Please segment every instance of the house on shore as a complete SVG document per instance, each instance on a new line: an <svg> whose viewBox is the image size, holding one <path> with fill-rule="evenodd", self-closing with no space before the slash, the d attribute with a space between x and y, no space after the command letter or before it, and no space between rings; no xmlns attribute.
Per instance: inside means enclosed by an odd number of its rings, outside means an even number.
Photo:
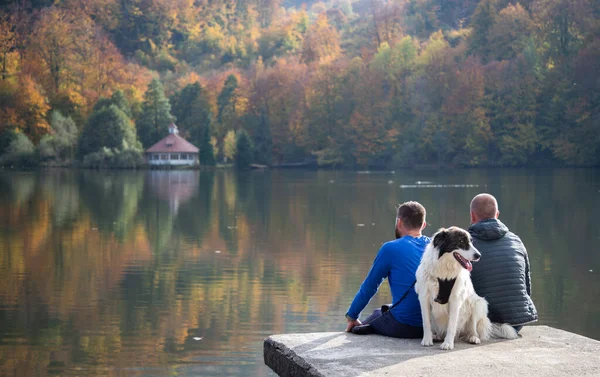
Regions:
<svg viewBox="0 0 600 377"><path fill-rule="evenodd" d="M168 126L169 135L164 138L145 151L146 158L149 165L156 166L194 166L199 164L199 148L198 148L180 136L177 126L174 123Z"/></svg>

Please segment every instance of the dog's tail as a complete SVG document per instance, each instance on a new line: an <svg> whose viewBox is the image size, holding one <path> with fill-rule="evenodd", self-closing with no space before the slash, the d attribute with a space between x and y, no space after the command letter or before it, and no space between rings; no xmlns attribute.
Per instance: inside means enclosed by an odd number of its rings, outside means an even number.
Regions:
<svg viewBox="0 0 600 377"><path fill-rule="evenodd" d="M491 325L492 325L491 332L493 338L512 339L516 339L519 337L517 331L513 327L508 324L501 324L492 322Z"/></svg>

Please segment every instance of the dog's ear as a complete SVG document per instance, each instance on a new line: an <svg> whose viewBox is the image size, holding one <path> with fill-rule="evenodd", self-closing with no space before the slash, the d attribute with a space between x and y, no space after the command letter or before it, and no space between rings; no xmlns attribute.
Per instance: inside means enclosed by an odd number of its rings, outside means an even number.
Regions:
<svg viewBox="0 0 600 377"><path fill-rule="evenodd" d="M439 249L441 245L445 242L448 236L448 232L446 228L442 228L434 235L433 242L434 247Z"/></svg>

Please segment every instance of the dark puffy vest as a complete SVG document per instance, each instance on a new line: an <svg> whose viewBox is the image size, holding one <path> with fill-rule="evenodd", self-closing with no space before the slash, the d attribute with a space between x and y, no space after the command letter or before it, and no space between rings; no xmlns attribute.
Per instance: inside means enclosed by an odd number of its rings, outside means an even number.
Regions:
<svg viewBox="0 0 600 377"><path fill-rule="evenodd" d="M496 219L489 219L477 223L470 226L469 231L473 239L473 243L482 255L481 260L473 264L471 277L476 293L487 300L489 304L489 312L488 316L492 322L505 323L513 325L520 325L536 321L538 317L537 312L531 297L531 285L529 261L526 249L519 237L513 233L500 221Z"/></svg>

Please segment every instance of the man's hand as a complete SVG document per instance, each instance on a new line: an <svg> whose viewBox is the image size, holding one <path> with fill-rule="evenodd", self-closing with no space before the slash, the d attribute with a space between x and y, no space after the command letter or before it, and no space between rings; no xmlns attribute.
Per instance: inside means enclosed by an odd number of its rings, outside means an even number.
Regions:
<svg viewBox="0 0 600 377"><path fill-rule="evenodd" d="M351 331L353 327L362 325L361 321L357 319L353 320L348 320L348 324L346 330L344 331L348 332L352 332Z"/></svg>

